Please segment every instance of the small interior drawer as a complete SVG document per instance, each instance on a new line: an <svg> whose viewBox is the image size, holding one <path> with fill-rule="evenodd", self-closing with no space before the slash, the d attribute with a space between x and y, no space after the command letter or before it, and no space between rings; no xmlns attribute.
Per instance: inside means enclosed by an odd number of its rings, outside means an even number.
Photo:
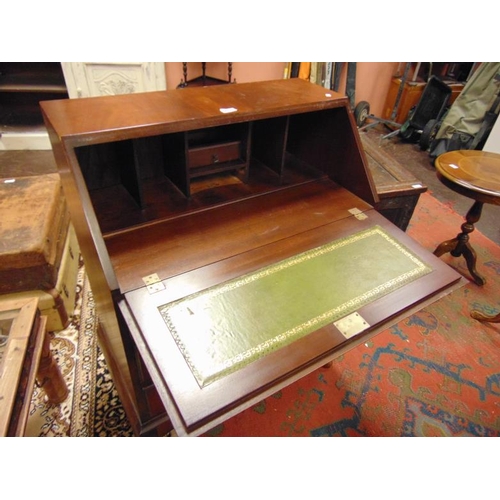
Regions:
<svg viewBox="0 0 500 500"><path fill-rule="evenodd" d="M201 167L239 160L241 157L241 141L235 141L231 142L228 142L188 149L188 162L189 168L194 168Z"/></svg>

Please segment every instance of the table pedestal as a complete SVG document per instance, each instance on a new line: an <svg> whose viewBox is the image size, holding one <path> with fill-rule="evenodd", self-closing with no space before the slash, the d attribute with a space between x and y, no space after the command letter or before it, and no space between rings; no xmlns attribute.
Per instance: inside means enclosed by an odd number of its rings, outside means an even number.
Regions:
<svg viewBox="0 0 500 500"><path fill-rule="evenodd" d="M466 216L466 222L461 226L462 232L455 238L445 241L438 246L433 254L439 257L448 252L455 257L464 256L469 271L475 283L481 286L485 284L486 280L476 270L476 266L477 256L469 241L469 234L474 231L474 224L478 222L482 213L483 203L476 201L469 210Z"/></svg>
<svg viewBox="0 0 500 500"><path fill-rule="evenodd" d="M466 260L468 269L475 283L481 286L487 282L476 270L476 254L469 242L469 235L474 229L474 224L479 221L484 203L500 205L500 154L473 150L459 150L445 153L436 158L435 164L437 176L441 182L455 192L474 200L474 203L466 215L466 222L461 226L462 232L456 238L441 243L433 253L438 257L447 252L456 257L463 256ZM489 316L477 311L471 311L471 317L480 321L489 322L500 322L500 314Z"/></svg>

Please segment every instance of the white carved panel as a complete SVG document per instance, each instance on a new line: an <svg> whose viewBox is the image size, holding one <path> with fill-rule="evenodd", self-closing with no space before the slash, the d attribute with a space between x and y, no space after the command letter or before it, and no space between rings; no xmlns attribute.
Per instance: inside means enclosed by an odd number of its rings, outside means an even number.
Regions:
<svg viewBox="0 0 500 500"><path fill-rule="evenodd" d="M62 63L63 71L70 98L121 94L162 90L166 90L166 83L164 63L142 62L81 62L77 63Z"/></svg>

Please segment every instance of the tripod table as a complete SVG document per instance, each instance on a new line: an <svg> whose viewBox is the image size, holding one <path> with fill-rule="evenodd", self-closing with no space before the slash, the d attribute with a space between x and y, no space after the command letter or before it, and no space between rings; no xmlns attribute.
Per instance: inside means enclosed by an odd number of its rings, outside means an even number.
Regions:
<svg viewBox="0 0 500 500"><path fill-rule="evenodd" d="M436 159L435 164L437 176L442 183L452 190L473 200L473 204L466 215L466 220L461 227L461 232L455 238L445 241L439 245L433 253L438 257L448 252L455 257L464 256L468 269L475 283L480 286L486 283L486 279L477 272L476 267L477 256L469 241L469 234L474 231L474 225L479 221L484 203L500 205L500 154L475 150L459 150L444 153ZM500 313L495 316L487 316L477 311L473 311L470 316L481 321L500 322Z"/></svg>

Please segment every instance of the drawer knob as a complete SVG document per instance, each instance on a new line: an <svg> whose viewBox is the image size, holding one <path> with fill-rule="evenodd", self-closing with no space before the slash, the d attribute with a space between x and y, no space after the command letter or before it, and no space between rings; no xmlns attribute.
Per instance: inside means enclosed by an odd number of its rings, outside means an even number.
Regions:
<svg viewBox="0 0 500 500"><path fill-rule="evenodd" d="M218 154L213 154L212 157L212 163L217 163L219 162L219 158Z"/></svg>

